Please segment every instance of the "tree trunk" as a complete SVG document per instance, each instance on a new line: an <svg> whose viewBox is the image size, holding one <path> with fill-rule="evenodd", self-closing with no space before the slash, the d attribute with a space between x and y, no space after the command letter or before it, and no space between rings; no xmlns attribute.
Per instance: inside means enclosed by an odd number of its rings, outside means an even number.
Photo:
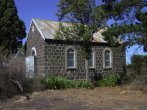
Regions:
<svg viewBox="0 0 147 110"><path fill-rule="evenodd" d="M89 78L89 65L88 58L85 59L85 65L86 75L86 79L88 82Z"/></svg>

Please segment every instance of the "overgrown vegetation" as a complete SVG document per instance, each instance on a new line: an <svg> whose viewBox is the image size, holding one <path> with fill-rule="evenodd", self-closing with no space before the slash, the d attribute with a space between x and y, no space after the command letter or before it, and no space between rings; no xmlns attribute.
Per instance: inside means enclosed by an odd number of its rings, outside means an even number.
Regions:
<svg viewBox="0 0 147 110"><path fill-rule="evenodd" d="M127 75L128 82L131 84L131 88L136 90L140 90L144 92L147 92L147 56L139 55L134 55L134 57L133 55L131 59L131 63L132 64L128 65L127 70L128 70Z"/></svg>
<svg viewBox="0 0 147 110"><path fill-rule="evenodd" d="M103 77L97 81L96 85L94 85L91 81L81 80L70 80L66 78L59 76L53 76L41 78L26 79L25 76L25 70L24 59L23 57L15 58L9 60L4 57L1 56L0 61L0 73L1 77L0 78L0 98L2 99L11 97L18 94L26 95L27 96L26 94L36 91L42 91L46 89L61 89L80 88L92 89L96 86L97 87L106 87L110 86L111 87L121 84L121 83L123 79L119 74L115 74L115 73L108 75L110 76ZM147 77L146 73L138 74L134 73L136 76L132 79L128 78L126 79L131 80L132 89L138 90L147 91ZM146 57L140 56L134 56L132 59L132 68L138 68L144 66L146 66ZM144 60L140 60L140 58L145 58ZM133 77L128 75L127 77ZM136 70L134 69L133 69L134 71ZM140 62L145 62L143 63Z"/></svg>
<svg viewBox="0 0 147 110"><path fill-rule="evenodd" d="M146 72L142 70L146 69L147 71L147 56L139 55L134 55L133 57L132 55L131 61L132 69L134 69L134 70L137 74L138 75L146 74L143 72Z"/></svg>
<svg viewBox="0 0 147 110"><path fill-rule="evenodd" d="M109 76L105 77L103 77L97 81L96 85L94 85L91 81L81 80L69 80L69 79L58 76L53 76L42 78L25 79L25 71L24 58L22 57L8 59L5 57L1 56L0 59L0 76L1 74L0 81L0 98L2 99L9 98L15 95L19 94L27 96L27 94L36 91L42 91L46 89L61 89L80 88L93 89L95 86L100 87L115 86L121 84L121 81L124 79L118 74L110 74ZM132 79L128 78L128 80L131 80L132 89L138 90L147 91L147 77L146 73L142 73L136 74L136 72L141 72L139 71L138 70L139 68L146 67L146 57L142 56L133 56L132 59L132 64L131 69L132 67L135 72L134 73L136 76ZM132 75L128 75L128 77L132 77Z"/></svg>
<svg viewBox="0 0 147 110"><path fill-rule="evenodd" d="M116 85L120 84L121 79L120 75L116 74L112 74L112 75L105 77L97 82L97 86L102 87L112 86L116 86Z"/></svg>
<svg viewBox="0 0 147 110"><path fill-rule="evenodd" d="M135 90L139 90L143 92L147 93L147 75L143 75L136 77L131 83L131 89Z"/></svg>
<svg viewBox="0 0 147 110"><path fill-rule="evenodd" d="M42 85L43 83L46 89L61 89L76 88L81 88L92 89L94 88L94 83L93 85L91 81L81 80L69 80L65 78L58 76L51 76L49 77L43 78L41 81ZM110 75L101 79L102 80L98 80L96 85L95 86L102 87L111 86L115 86L119 84L120 84L121 80L121 78L119 74L113 74L111 75Z"/></svg>
<svg viewBox="0 0 147 110"><path fill-rule="evenodd" d="M94 87L94 86L91 81L81 80L71 80L58 76L52 76L43 78L39 78L27 79L25 76L25 68L24 59L23 55L22 57L13 58L15 57L5 57L4 55L0 55L0 92L0 99L10 98L14 96L19 94L24 95L29 99L29 96L26 94L36 91L42 91L45 89L63 89L76 88L80 88L93 89Z"/></svg>
<svg viewBox="0 0 147 110"><path fill-rule="evenodd" d="M131 64L127 65L127 71L128 69L127 74L127 76L129 79L131 81L138 77L143 75L147 75L147 71L146 73L147 69L147 56L141 55L133 55L131 59Z"/></svg>
<svg viewBox="0 0 147 110"><path fill-rule="evenodd" d="M10 97L14 95L15 94L21 93L19 92L22 90L18 90L19 88L17 86L18 82L22 82L22 81L24 78L24 74L23 74L25 70L24 69L24 65L22 61L22 59L12 60L9 61L5 58L1 56L0 61L0 77L1 75L0 80L0 97L2 98L6 97Z"/></svg>
<svg viewBox="0 0 147 110"><path fill-rule="evenodd" d="M78 88L82 88L93 89L94 87L94 85L89 81L84 80L81 80L77 81L77 86Z"/></svg>
<svg viewBox="0 0 147 110"><path fill-rule="evenodd" d="M30 98L26 94L35 91L39 91L44 89L43 85L41 85L40 81L41 80L37 78L33 79L27 79L25 76L25 68L24 57L20 57L16 58L12 57L6 57L2 54L0 56L0 99L10 98L14 96L19 94L24 95L28 98L26 99ZM1 51L0 52L2 53Z"/></svg>
<svg viewBox="0 0 147 110"><path fill-rule="evenodd" d="M82 80L69 80L65 78L58 76L50 76L52 77L47 77L43 79L42 78L42 82L41 80L42 84L44 84L47 89L61 89L76 88L83 88L92 89L94 87L90 81Z"/></svg>

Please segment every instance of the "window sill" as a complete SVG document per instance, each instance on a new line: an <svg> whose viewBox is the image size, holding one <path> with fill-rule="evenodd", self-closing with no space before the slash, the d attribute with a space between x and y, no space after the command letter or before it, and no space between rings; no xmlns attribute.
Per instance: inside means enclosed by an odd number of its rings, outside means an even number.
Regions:
<svg viewBox="0 0 147 110"><path fill-rule="evenodd" d="M89 67L89 69L95 69L95 67Z"/></svg>
<svg viewBox="0 0 147 110"><path fill-rule="evenodd" d="M104 67L103 69L107 70L112 69L112 67Z"/></svg>
<svg viewBox="0 0 147 110"><path fill-rule="evenodd" d="M72 69L70 70L78 69L75 67L67 67L65 68L69 70Z"/></svg>

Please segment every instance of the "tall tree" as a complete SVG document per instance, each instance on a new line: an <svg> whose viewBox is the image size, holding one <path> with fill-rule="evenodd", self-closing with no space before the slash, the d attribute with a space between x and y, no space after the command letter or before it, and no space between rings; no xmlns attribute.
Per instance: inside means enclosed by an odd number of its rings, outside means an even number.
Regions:
<svg viewBox="0 0 147 110"><path fill-rule="evenodd" d="M101 21L101 17L100 14L104 15L100 8L96 8L96 5L95 0L60 0L59 5L58 4L59 9L57 13L57 15L59 19L59 21L64 21L69 22L73 25L66 27L65 26L61 24L60 27L58 34L58 38L60 39L61 38L62 40L63 37L67 39L67 40L82 41L83 43L82 45L84 53L85 53L85 62L86 76L86 80L89 80L89 54L91 47L91 43L93 34L97 29L97 28L101 26L101 23L98 21ZM100 12L99 15L100 16L96 15L96 10L98 10Z"/></svg>
<svg viewBox="0 0 147 110"><path fill-rule="evenodd" d="M9 54L12 53L16 53L18 46L18 41L23 39L25 36L26 35L25 30L25 26L23 21L19 19L18 15L17 14L17 10L15 4L13 0L0 0L0 47L4 48L2 49L7 49Z"/></svg>
<svg viewBox="0 0 147 110"><path fill-rule="evenodd" d="M107 13L107 16L104 16L108 18L113 18L116 22L108 28L109 29L102 34L105 36L106 40L110 42L111 44L115 44L114 39L118 37L124 40L126 45L126 46L130 46L136 44L143 45L147 45L147 9L144 8L147 8L147 1L145 0L119 0L121 1L113 0L115 1L109 0L103 0L104 4L99 7L102 7L104 12ZM107 4L108 6L108 1L111 2L111 10L108 10ZM145 9L144 11L142 10ZM115 35L115 38L114 37Z"/></svg>

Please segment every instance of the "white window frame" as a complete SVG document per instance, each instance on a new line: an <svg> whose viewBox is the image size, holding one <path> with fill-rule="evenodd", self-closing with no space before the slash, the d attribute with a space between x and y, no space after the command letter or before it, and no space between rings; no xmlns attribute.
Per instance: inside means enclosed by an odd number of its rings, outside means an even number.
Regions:
<svg viewBox="0 0 147 110"><path fill-rule="evenodd" d="M66 53L65 51L66 55L65 59L66 63L66 69L76 69L77 67L77 53L76 49L72 46L68 46L66 49ZM68 56L68 51L69 49L73 49L74 51L74 66L68 66L68 58L67 54Z"/></svg>
<svg viewBox="0 0 147 110"><path fill-rule="evenodd" d="M109 48L105 48L103 51L103 68L106 69L110 69L114 66L112 66L113 62L113 54L111 49ZM110 66L106 66L105 61L106 61L105 57L105 53L106 51L110 51Z"/></svg>
<svg viewBox="0 0 147 110"><path fill-rule="evenodd" d="M89 68L94 69L95 67L96 62L95 61L95 50L93 49L90 50L93 51L88 54L91 54L92 52L93 58L92 60L94 61L92 63L94 64L91 66L89 66Z"/></svg>

